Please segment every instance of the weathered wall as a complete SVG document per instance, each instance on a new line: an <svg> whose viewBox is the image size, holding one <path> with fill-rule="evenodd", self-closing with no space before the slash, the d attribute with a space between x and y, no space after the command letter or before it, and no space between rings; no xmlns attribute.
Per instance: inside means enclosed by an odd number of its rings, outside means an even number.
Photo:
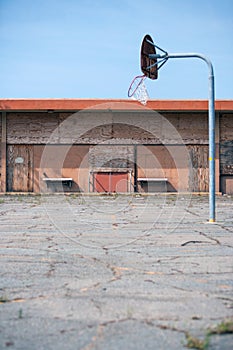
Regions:
<svg viewBox="0 0 233 350"><path fill-rule="evenodd" d="M60 175L64 177L71 177L75 180L71 191L88 190L88 181L90 169L101 167L130 168L133 172L135 161L138 165L138 177L165 177L169 179L169 190L181 190L208 191L208 178L209 174L208 161L208 116L206 112L175 112L158 113L151 111L96 111L84 111L76 113L62 112L49 113L45 112L13 112L7 113L7 190L39 191L40 185L44 170L47 176L51 177ZM233 164L233 114L224 113L220 115L219 131L221 184L221 190L227 192L232 188ZM48 156L49 160L41 172L41 158L46 144L51 146L51 150L47 145ZM68 146L69 149L61 168L60 154L64 157L64 153ZM20 157L24 159L24 163L14 161ZM137 148L137 157L135 160L135 144Z"/></svg>
<svg viewBox="0 0 233 350"><path fill-rule="evenodd" d="M81 145L34 145L34 192L43 192L47 190L46 184L43 178L48 177L52 178L55 177L69 177L73 178L73 183L71 189L67 187L63 187L65 191L77 192L81 191L88 192L88 188L89 168L88 160L89 146Z"/></svg>
<svg viewBox="0 0 233 350"><path fill-rule="evenodd" d="M2 145L2 113L0 113L0 145ZM2 147L0 147L0 174L1 174L1 161L2 157L1 159L2 151ZM1 175L0 175L0 179L1 179Z"/></svg>
<svg viewBox="0 0 233 350"><path fill-rule="evenodd" d="M220 122L220 160L221 186L221 190L225 193L233 194L233 113L226 113L221 115Z"/></svg>
<svg viewBox="0 0 233 350"><path fill-rule="evenodd" d="M87 112L70 113L35 113L31 112L11 113L7 113L7 144L44 144L48 143L57 144L99 144L113 139L124 140L129 140L141 143L152 144L180 144L181 142L185 144L208 144L208 128L207 124L208 118L206 113L195 113L191 114L187 113L163 113L163 115L155 112L115 112L95 111Z"/></svg>
<svg viewBox="0 0 233 350"><path fill-rule="evenodd" d="M59 143L58 140L58 134L53 135L53 131L58 130L59 120L59 113L47 114L49 113L41 112L36 113L34 112L21 112L19 113L7 113L7 144L45 144L51 140L51 142Z"/></svg>
<svg viewBox="0 0 233 350"><path fill-rule="evenodd" d="M220 120L220 156L221 156L220 160L221 174L224 175L233 175L233 114L222 114Z"/></svg>
<svg viewBox="0 0 233 350"><path fill-rule="evenodd" d="M111 145L107 144L101 144L99 145L91 146L89 153L89 164L91 168L111 168L109 167L116 168L132 168L135 161L134 156L134 145L123 145L115 144Z"/></svg>

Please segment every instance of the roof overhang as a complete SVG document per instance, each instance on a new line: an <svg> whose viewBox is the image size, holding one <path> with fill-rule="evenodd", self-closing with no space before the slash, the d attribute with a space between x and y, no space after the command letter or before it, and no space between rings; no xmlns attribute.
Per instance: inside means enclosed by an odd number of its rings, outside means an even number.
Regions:
<svg viewBox="0 0 233 350"><path fill-rule="evenodd" d="M202 111L208 111L208 100L149 100L146 106L144 106L137 101L125 99L78 99L66 98L62 99L57 98L49 99L51 98L41 99L10 99L4 98L6 99L0 99L0 111L77 111L86 109L103 110L143 110L141 109L160 111L191 111L195 112ZM233 100L215 100L215 107L216 111L233 111Z"/></svg>

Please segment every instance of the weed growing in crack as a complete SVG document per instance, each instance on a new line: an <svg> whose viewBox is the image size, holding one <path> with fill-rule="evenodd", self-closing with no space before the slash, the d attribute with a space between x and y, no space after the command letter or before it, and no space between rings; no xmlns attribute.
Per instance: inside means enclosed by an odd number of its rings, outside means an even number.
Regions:
<svg viewBox="0 0 233 350"><path fill-rule="evenodd" d="M204 340L201 340L191 335L190 333L186 332L185 334L186 338L186 342L185 347L190 348L188 349L207 350L209 346L210 337L213 335L216 335L233 334L233 320L225 320L220 323L214 327L209 329L206 333Z"/></svg>
<svg viewBox="0 0 233 350"><path fill-rule="evenodd" d="M128 306L127 311L127 318L130 319L133 317L133 311L132 307Z"/></svg>
<svg viewBox="0 0 233 350"><path fill-rule="evenodd" d="M218 334L218 335L227 334L232 334L233 332L233 321L231 320L225 321L223 321L215 327L211 329L209 329L208 333L209 335L213 335Z"/></svg>
<svg viewBox="0 0 233 350"><path fill-rule="evenodd" d="M18 318L21 319L23 318L23 312L22 308L20 308L18 314Z"/></svg>
<svg viewBox="0 0 233 350"><path fill-rule="evenodd" d="M185 345L187 348L192 349L203 350L207 350L209 345L209 336L207 335L204 340L201 340L195 337L188 333L185 334L187 343Z"/></svg>

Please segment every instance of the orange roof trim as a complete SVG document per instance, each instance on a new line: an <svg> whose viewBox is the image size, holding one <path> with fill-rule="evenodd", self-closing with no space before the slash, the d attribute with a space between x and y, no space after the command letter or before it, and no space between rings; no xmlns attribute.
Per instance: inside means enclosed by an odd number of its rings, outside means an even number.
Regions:
<svg viewBox="0 0 233 350"><path fill-rule="evenodd" d="M74 111L86 109L108 109L125 110L151 109L161 111L203 111L208 110L208 100L149 100L146 106L141 105L139 102L127 99L72 99L66 98L64 99L0 99L0 110L5 111L28 111L61 110ZM215 109L218 111L233 111L233 100L215 100Z"/></svg>

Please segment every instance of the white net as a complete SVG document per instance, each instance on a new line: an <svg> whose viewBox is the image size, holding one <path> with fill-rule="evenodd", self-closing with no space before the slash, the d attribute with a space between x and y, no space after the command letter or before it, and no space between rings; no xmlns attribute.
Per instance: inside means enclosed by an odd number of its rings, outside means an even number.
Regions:
<svg viewBox="0 0 233 350"><path fill-rule="evenodd" d="M145 82L145 77L143 77L139 76L134 79L130 87L128 95L133 99L136 100L138 100L141 104L146 105L147 102L149 98L149 96L144 80Z"/></svg>

